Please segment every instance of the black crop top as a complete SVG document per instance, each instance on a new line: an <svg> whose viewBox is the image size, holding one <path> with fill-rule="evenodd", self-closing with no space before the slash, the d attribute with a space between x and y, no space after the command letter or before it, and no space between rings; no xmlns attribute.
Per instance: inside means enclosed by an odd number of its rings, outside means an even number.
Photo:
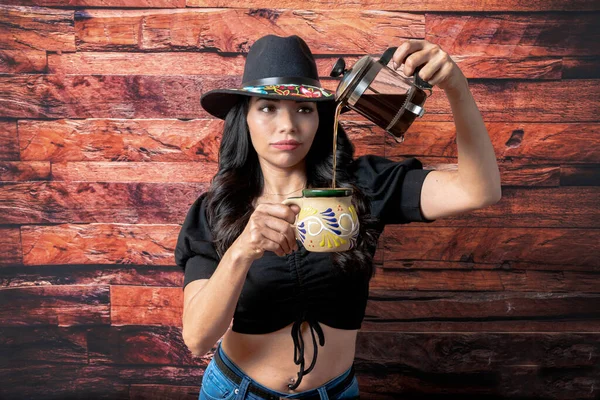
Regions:
<svg viewBox="0 0 600 400"><path fill-rule="evenodd" d="M294 361L300 368L298 379L289 389L297 388L303 377L311 371L316 363L318 349L315 331L320 345L324 345L325 339L319 322L334 328L352 330L360 328L365 312L369 290L369 279L347 276L332 265L329 253L308 252L298 240L299 250L279 258L274 252L265 251L264 256L253 263L249 270L234 313L232 330L239 333L258 334L273 332L293 323L291 332L294 343ZM415 158L408 158L401 162L395 162L379 156L368 155L357 158L352 164L350 170L356 180L355 184L360 188L371 202L371 213L381 221L381 231L385 224L400 224L412 222L434 222L424 218L420 210L420 197L423 181L430 170L423 170L421 162ZM191 281L210 278L217 267L220 259L211 241L212 237L206 218L205 192L191 206L180 231L175 251L175 261L184 271L184 287ZM309 322L314 348L314 356L310 367L304 368L304 345L300 327L303 321ZM371 257L376 251L372 248Z"/></svg>

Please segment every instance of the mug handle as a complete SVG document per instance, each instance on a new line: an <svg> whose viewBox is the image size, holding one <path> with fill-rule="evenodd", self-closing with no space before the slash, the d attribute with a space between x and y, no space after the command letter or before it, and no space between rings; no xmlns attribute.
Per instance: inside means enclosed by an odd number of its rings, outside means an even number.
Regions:
<svg viewBox="0 0 600 400"><path fill-rule="evenodd" d="M292 197L285 199L282 203L282 204L289 205L296 205L302 209L303 205L303 202L304 198L302 197ZM296 220L292 226L296 228L296 224L297 220L299 214L297 215L296 216Z"/></svg>
<svg viewBox="0 0 600 400"><path fill-rule="evenodd" d="M415 70L413 74L414 80L414 85L424 90L433 88L433 86L428 83L420 78L418 74L422 67L423 66L418 66ZM378 61L386 67L393 55L397 49L397 47L391 47L386 50Z"/></svg>

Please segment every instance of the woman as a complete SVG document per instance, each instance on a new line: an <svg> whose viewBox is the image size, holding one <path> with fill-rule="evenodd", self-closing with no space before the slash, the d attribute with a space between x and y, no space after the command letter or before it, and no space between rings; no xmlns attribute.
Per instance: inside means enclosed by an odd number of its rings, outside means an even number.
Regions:
<svg viewBox="0 0 600 400"><path fill-rule="evenodd" d="M399 163L375 156L353 157L353 147L343 129L338 124L336 187L354 188L353 203L358 211L361 230L356 247L344 253L310 253L295 238L292 226L299 208L280 204L285 198L301 195L303 188L332 186L333 126L335 105L333 93L321 88L314 58L306 43L298 36L282 37L267 35L254 42L247 56L241 88L211 90L202 96L201 105L211 114L225 121L219 156L219 171L212 180L210 189L195 201L185 218L175 250L176 263L185 270L184 288L183 339L194 355L203 356L223 337L203 376L200 399L271 399L288 398L343 399L358 398L359 392L353 366L356 336L364 317L377 240L385 225L412 222L433 222L436 218L482 207L497 201L496 186L499 192L499 178L494 175L495 158L489 144L482 141L476 157L493 157L493 165L478 163L479 173L470 172L470 187L449 172L423 170L420 162L413 157ZM409 46L400 46L393 58L396 67L412 52L426 64L419 75L432 85L439 84L449 93L461 90L464 77L451 59L439 56L426 41L411 41ZM472 104L461 97L462 111L456 107L455 116L470 117L469 126L482 127ZM450 200L432 194L442 190L454 197ZM425 187L434 200L425 204Z"/></svg>

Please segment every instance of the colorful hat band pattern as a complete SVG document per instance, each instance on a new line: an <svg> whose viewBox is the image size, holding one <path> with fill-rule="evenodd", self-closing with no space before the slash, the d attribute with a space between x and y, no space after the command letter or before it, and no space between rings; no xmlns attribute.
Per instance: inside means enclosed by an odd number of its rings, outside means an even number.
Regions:
<svg viewBox="0 0 600 400"><path fill-rule="evenodd" d="M324 89L315 86L292 84L285 84L283 85L273 85L251 86L246 86L241 89L231 89L229 90L244 91L262 94L270 95L297 96L307 98L318 98L335 96L334 94L328 92Z"/></svg>

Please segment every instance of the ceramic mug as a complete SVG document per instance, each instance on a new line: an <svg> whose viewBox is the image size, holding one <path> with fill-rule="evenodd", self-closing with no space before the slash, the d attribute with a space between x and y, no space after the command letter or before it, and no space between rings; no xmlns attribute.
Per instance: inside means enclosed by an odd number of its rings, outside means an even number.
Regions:
<svg viewBox="0 0 600 400"><path fill-rule="evenodd" d="M317 252L337 252L346 251L355 247L359 232L359 222L356 210L351 201L353 192L352 188L310 188L303 190L302 197L292 197L284 200L283 204L290 205L295 204L301 208L294 225L296 237L308 251Z"/></svg>

